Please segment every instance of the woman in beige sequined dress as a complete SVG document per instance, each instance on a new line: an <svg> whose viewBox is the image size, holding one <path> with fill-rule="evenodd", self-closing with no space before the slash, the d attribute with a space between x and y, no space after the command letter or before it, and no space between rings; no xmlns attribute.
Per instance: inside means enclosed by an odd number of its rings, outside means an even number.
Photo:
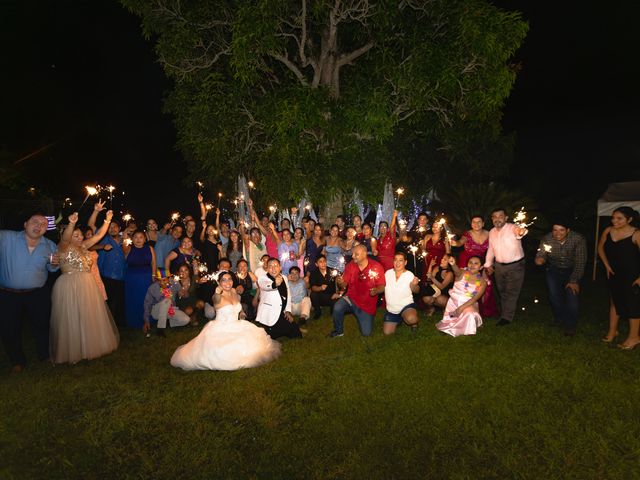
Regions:
<svg viewBox="0 0 640 480"><path fill-rule="evenodd" d="M69 224L63 234L58 247L62 274L55 283L52 294L52 307L50 341L51 358L56 363L75 363L83 359L93 359L109 353L117 349L119 339L118 332L101 293L91 273L92 260L88 250L104 236L109 226L113 213L108 210L104 224L91 239L84 240L81 230L75 227L78 217L77 212L69 216Z"/></svg>

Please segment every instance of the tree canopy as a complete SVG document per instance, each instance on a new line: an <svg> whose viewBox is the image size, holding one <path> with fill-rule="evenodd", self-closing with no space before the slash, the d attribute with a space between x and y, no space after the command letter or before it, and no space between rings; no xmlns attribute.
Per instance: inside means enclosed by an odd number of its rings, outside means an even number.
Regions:
<svg viewBox="0 0 640 480"><path fill-rule="evenodd" d="M447 168L455 173L500 172L501 125L501 109L513 85L517 69L508 62L525 37L528 26L517 13L502 11L485 0L251 0L121 0L126 7L141 17L144 34L155 43L157 55L173 86L166 98L165 109L173 116L178 133L178 145L190 165L192 176L214 185L229 184L240 172L259 180L261 192L271 200L288 201L300 198L304 187L315 202L325 201L335 193L359 188L365 196L381 191L386 178L417 191L430 189L436 175L441 181Z"/></svg>

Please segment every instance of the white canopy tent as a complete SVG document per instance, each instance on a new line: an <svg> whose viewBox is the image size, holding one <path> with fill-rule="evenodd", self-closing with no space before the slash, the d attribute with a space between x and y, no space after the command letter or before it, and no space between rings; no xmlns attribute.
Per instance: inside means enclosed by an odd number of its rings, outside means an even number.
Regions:
<svg viewBox="0 0 640 480"><path fill-rule="evenodd" d="M593 281L596 277L597 253L597 244L599 239L600 229L600 218L610 216L616 208L623 206L628 206L640 212L640 180L633 182L626 182L609 184L607 189L597 203L597 216L594 254L593 271Z"/></svg>

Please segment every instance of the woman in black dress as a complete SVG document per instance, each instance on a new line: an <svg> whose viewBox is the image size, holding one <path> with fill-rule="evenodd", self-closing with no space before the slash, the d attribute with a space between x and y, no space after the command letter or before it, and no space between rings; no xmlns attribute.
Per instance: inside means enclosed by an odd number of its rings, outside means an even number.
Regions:
<svg viewBox="0 0 640 480"><path fill-rule="evenodd" d="M630 325L628 338L617 346L628 351L640 344L640 231L632 225L633 221L638 218L638 212L627 206L622 206L613 211L611 219L612 225L604 230L598 245L598 253L606 269L610 292L609 333L603 338L603 342L612 342L617 335L618 323L620 319L627 319Z"/></svg>

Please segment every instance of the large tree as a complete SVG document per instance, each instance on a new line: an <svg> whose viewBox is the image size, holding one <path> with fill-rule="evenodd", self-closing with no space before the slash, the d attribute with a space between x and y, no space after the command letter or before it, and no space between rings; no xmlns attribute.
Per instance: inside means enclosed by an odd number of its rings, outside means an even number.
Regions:
<svg viewBox="0 0 640 480"><path fill-rule="evenodd" d="M501 138L501 108L515 81L515 69L508 61L526 34L527 27L518 14L503 11L483 0L142 0L120 0L141 19L145 35L154 41L160 62L173 83L165 105L176 121L179 146L189 163L194 177L215 183L228 182L241 172L260 180L260 190L271 200L285 201L299 198L304 186L315 201L327 200L331 194L357 187L366 195L381 188L386 177L417 189L430 187L429 183L455 163L457 174L499 168L498 161L482 165Z"/></svg>

